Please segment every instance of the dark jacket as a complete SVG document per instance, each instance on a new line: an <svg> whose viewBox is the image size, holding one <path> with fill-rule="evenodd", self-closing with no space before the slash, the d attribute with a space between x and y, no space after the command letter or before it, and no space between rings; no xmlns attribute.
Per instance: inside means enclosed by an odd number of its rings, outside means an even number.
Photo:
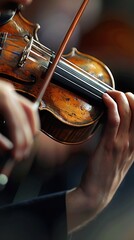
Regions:
<svg viewBox="0 0 134 240"><path fill-rule="evenodd" d="M65 203L65 193L59 193L38 197L33 199L15 204L10 204L0 207L0 240L57 240L66 240L67 238L66 210Z"/></svg>

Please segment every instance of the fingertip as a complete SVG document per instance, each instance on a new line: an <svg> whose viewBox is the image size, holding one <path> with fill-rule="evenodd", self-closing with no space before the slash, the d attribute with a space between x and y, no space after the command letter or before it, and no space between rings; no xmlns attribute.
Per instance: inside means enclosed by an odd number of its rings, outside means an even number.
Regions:
<svg viewBox="0 0 134 240"><path fill-rule="evenodd" d="M1 145L3 149L4 148L7 150L12 150L14 145L13 144L9 139L4 136L5 135L0 134L0 147Z"/></svg>
<svg viewBox="0 0 134 240"><path fill-rule="evenodd" d="M127 91L126 96L131 96L129 97L134 98L134 94L132 92L128 92Z"/></svg>
<svg viewBox="0 0 134 240"><path fill-rule="evenodd" d="M108 92L107 94L106 91L103 95L103 98L109 98Z"/></svg>
<svg viewBox="0 0 134 240"><path fill-rule="evenodd" d="M102 99L103 97L104 102L106 103L110 101L111 99L110 95L108 93L104 93Z"/></svg>

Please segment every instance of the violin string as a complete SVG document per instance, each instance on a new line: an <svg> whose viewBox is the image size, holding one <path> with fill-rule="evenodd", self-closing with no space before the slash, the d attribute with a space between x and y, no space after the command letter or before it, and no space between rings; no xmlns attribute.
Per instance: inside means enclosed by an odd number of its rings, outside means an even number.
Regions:
<svg viewBox="0 0 134 240"><path fill-rule="evenodd" d="M110 90L113 90L113 88L104 82L103 82L98 78L94 76L88 72L87 72L83 69L78 66L77 66L68 60L63 57L61 57L61 61L62 60L70 66L71 66L76 69L77 67L77 70L85 75L91 79L89 80L94 80L98 82L98 85L102 85L106 88ZM45 52L44 50L40 49L41 50L42 50L43 55L44 53L46 54L51 58L52 56L52 54L48 53ZM33 45L34 47L38 47L34 44ZM36 43L36 40L34 40L32 41ZM43 45L39 43L41 46L45 46ZM58 68L61 66L57 65ZM66 69L62 69L63 71ZM52 63L51 60L50 63ZM48 50L50 51L49 48ZM71 74L70 72L69 74Z"/></svg>
<svg viewBox="0 0 134 240"><path fill-rule="evenodd" d="M82 89L88 93L90 93L90 95L94 95L96 98L100 98L101 100L101 97L100 97L96 94L92 92L84 87L81 86L70 79L69 79L62 75L56 72L54 73L57 75L58 75L63 78L67 81L76 86ZM93 88L98 91L102 94L105 93L103 91L99 90L94 87Z"/></svg>
<svg viewBox="0 0 134 240"><path fill-rule="evenodd" d="M78 80L80 81L78 82L82 82L87 84L85 85L92 87L92 89L94 89L102 94L104 93L104 92L97 88L91 85L90 82L88 83L83 80L77 76L72 74L70 71L69 74L70 75ZM56 74L60 76L65 79L72 84L77 86L82 89L84 89L89 92L91 93L91 91L89 91L85 88L83 88L80 84L79 86L76 82L75 84L71 79L69 79L55 71L55 75ZM62 69L58 63L57 68L58 68L67 73L68 73L63 67ZM109 86L109 89L113 89L108 85L104 85L106 88L107 90ZM69 61L63 58L61 58L65 60L64 61L66 60L66 63L67 61L70 65L70 62ZM92 80L88 75L88 80L89 78L92 82ZM44 66L44 67L47 71L47 67ZM51 64L52 64L52 61L48 62ZM49 54L50 57L53 57L51 56L53 55ZM97 79L98 81L98 79L94 77L96 81ZM82 70L80 67L79 70ZM73 64L75 67L75 68L77 67ZM84 73L88 73L86 72L84 71ZM33 46L36 47L36 45ZM91 75L90 76L91 78Z"/></svg>
<svg viewBox="0 0 134 240"><path fill-rule="evenodd" d="M84 87L81 85L62 75L57 72L54 73L65 79L66 81L71 83L71 84L76 86L80 88L80 89L84 89L86 92L91 93L99 98L99 96L98 96L89 90L85 87ZM85 84L85 86L91 87L91 89L97 91L95 92L101 93L101 95L105 92L103 91L98 88L97 88L89 83L83 80L79 77L75 75L73 75L70 71L70 75L77 79L78 81ZM65 73L65 69L61 68L62 71L63 69ZM92 81L91 78L90 80Z"/></svg>
<svg viewBox="0 0 134 240"><path fill-rule="evenodd" d="M54 74L55 74L63 78L67 81L71 83L73 85L77 86L82 89L83 89L87 92L99 98L101 97L98 96L96 96L98 95L94 93L87 89L85 88L87 87L82 87L81 85L76 83L70 79L65 77L65 76L62 75L55 71ZM69 75L70 75L81 82L86 83L84 84L93 88L91 89L93 89L101 93L102 94L105 92L103 91L102 91L89 83L86 82L79 77L75 75L70 72L69 71ZM57 65L57 68L60 69L65 72L68 73L64 68L60 67L60 65ZM108 89L108 86L110 90L111 87L107 85L106 85L106 89ZM47 67L44 66L44 67L47 71ZM52 64L52 61L51 61L48 63ZM49 56L52 57L51 53ZM68 62L70 63L69 60ZM89 80L89 75L88 78ZM90 80L92 81L91 78ZM34 53L35 55L35 52Z"/></svg>
<svg viewBox="0 0 134 240"><path fill-rule="evenodd" d="M47 59L43 56L34 51L31 50L30 52L44 60L47 61Z"/></svg>
<svg viewBox="0 0 134 240"><path fill-rule="evenodd" d="M90 91L85 88L84 89L81 85L74 82L70 79L65 77L65 76L62 75L55 71L55 74L62 77L63 78L67 81L71 83L73 85L77 86L82 89L83 89L87 92L97 97L99 97L98 95ZM72 74L70 71L70 75L74 77L78 80L80 81L78 82L83 82L88 86L89 86L93 89L101 93L102 95L104 92L90 84L90 82L88 83L83 80L77 76ZM20 53L15 52L5 49L2 50L12 53L16 55L20 55ZM43 60L46 59L35 52L33 50L32 53L36 54L38 56L43 58ZM63 68L62 68L58 65L56 66L62 70L62 71L66 72L67 71ZM44 67L47 71L47 67L44 66ZM52 63L51 60L50 63ZM92 81L91 78L90 80ZM108 85L107 86L108 88Z"/></svg>
<svg viewBox="0 0 134 240"><path fill-rule="evenodd" d="M91 81L94 81L99 85L97 86L101 85L102 86L103 84L104 88L108 89L112 89L111 86L108 85L104 82L100 80L100 79L93 75L88 72L87 72L83 69L78 66L77 66L71 62L66 59L64 59L64 63L65 62L71 67L76 69L77 67L77 71L81 73L81 75L85 76L87 78ZM80 81L83 81L83 79L80 79ZM65 71L65 69L63 68L64 69L60 68ZM87 83L90 84L90 83L91 82ZM59 65L58 67L60 67Z"/></svg>
<svg viewBox="0 0 134 240"><path fill-rule="evenodd" d="M105 83L103 82L99 79L94 76L93 76L87 72L77 66L79 72L83 73L85 75L86 73L86 77L89 79L91 80L90 81L96 80L96 82L101 81L102 85L101 83L101 86L103 85L106 90L113 90L113 88ZM81 78L80 78L77 76L72 74L70 70L69 75L70 75L77 79L78 80L80 80L78 81L84 83L88 86L93 88L91 89L94 89L99 92L103 94L104 92L90 84L90 82L86 82ZM61 60L62 58L64 61L65 62L71 67L70 65L76 69L76 65L72 63L66 59L65 60L62 56ZM55 71L55 75L56 74L62 77L62 78L66 79L66 81L70 82L75 85L76 85L76 83L75 83L69 79L68 79L62 75L61 75ZM60 67L59 63L57 66L58 69L60 69L65 72L68 73L65 69L65 68ZM77 87L78 86L83 89L83 87L82 86L77 84ZM51 57L53 56L51 54L47 54ZM52 62L50 61L49 63L51 64ZM91 79L92 76L93 79ZM100 84L100 83L98 84L99 86ZM34 46L35 48L35 45Z"/></svg>
<svg viewBox="0 0 134 240"><path fill-rule="evenodd" d="M66 59L62 57L61 56L61 60L62 60L68 64L68 65L72 65L73 68L74 66L75 70L77 66L78 71L89 76L87 77L90 77L90 80L94 80L100 82L100 84L105 86L107 88L105 89L110 89L112 90L113 88L105 83L101 81L101 80L87 72L82 69ZM33 40L33 45L32 43L33 48L40 49L38 50L42 51L43 55L45 53L45 54L47 53L47 55L51 58L52 58L52 54L50 52L49 54L50 50L51 49L49 49L39 42L34 39ZM61 68L61 70L65 71L65 69L60 67L61 66L57 65L57 68ZM44 49L43 49L36 45L36 43L42 47L44 48ZM46 48L47 49L49 52L46 52ZM52 64L51 60L49 63ZM39 56L43 58L42 56L38 55ZM34 51L31 52L34 53ZM83 81L80 79L79 79L79 80ZM35 45L34 43L35 41ZM71 74L70 72L69 74ZM44 50L45 48L45 51Z"/></svg>
<svg viewBox="0 0 134 240"><path fill-rule="evenodd" d="M82 72L82 73L87 75L88 78L92 81L92 80L96 80L97 82L100 81L101 83L101 87L103 84L105 88L106 86L106 89L110 89L112 90L113 88L105 83L101 81L101 80L87 72L77 66L78 70L78 71ZM33 48L37 48L35 49L38 50L43 54L45 53L46 55L46 48L49 52L50 50L43 45L39 42L38 42L35 40L34 39L35 44L32 45ZM76 68L76 65L72 63L66 59L65 60L62 56L61 59L65 62L69 64L69 66L71 65ZM47 59L43 56L32 50L31 51L32 53L41 58L44 60L45 60ZM102 93L103 95L103 91L102 91L95 87L90 84L90 81L88 84L86 81L87 86L89 86L98 91ZM68 79L63 76L61 77L63 77L67 80L66 81L70 82L75 85L79 86L80 88L84 88L83 87L75 83L69 79ZM82 79L77 77L78 76L74 76L70 71L69 73L70 75L75 77L76 78L80 81L85 83ZM17 55L20 55L20 53L15 52L7 50L8 49L2 49L4 50ZM17 47L17 48L21 47L16 44L14 44L8 43L8 45ZM57 68L59 68L63 71L65 71L65 69L60 67L61 66L57 65ZM48 52L47 51L47 55L50 57L52 57L52 54ZM9 40L15 40L12 38L6 38ZM40 46L44 48L45 49L43 49L39 47ZM52 63L51 60L49 63L53 64ZM44 68L45 68L47 69L48 68L44 66ZM59 73L56 73L55 71L55 73L59 75ZM37 44L40 45L38 46L37 45ZM100 83L97 84L100 85ZM87 90L86 87L85 90ZM22 46L21 48L23 48Z"/></svg>
<svg viewBox="0 0 134 240"><path fill-rule="evenodd" d="M8 45L12 47L15 47L20 49L24 49L24 47L20 46L19 45L7 42L6 41L6 45ZM0 50L5 51L16 54L17 55L21 55L21 53L14 52L0 47ZM31 50L32 53L41 58L44 60L48 60L46 58L36 52L35 52ZM17 39L14 38L11 38L7 37L6 40L14 40L12 41L17 40L19 39L15 38ZM0 39L4 40L4 37L0 37Z"/></svg>
<svg viewBox="0 0 134 240"><path fill-rule="evenodd" d="M69 79L55 71L54 75L55 74L58 75L63 78L67 80L66 81L70 82L74 85L76 85L81 88L87 90L85 91L89 91L85 88L84 88L76 83L75 83L70 79ZM84 80L83 80L77 76L72 74L71 72L68 74L75 78L77 78L77 80L78 80L85 83ZM57 64L57 68L58 68L67 73L68 73L66 70L58 65ZM101 90L96 88L93 86L92 87L93 88L96 90L99 90L97 91L103 94L103 90L102 92ZM86 82L87 85L91 87L91 86L90 84ZM35 52L31 50L31 52L35 54ZM47 67L44 66L44 67L47 71ZM52 64L52 61L48 62L51 64ZM49 54L50 57L53 57L51 56L53 55ZM70 63L69 60L68 62ZM91 92L90 90L89 92Z"/></svg>
<svg viewBox="0 0 134 240"><path fill-rule="evenodd" d="M83 69L82 69L66 59L62 57L61 56L61 60L62 60L70 65L72 65L72 67L76 68L77 66L78 71L79 71L84 74L88 75L90 78L90 80L94 80L98 82L98 86L99 85L103 86L102 85L107 88L111 90L113 90L113 88L104 82L103 82L98 78L94 76L88 72L87 72ZM51 55L53 54L49 53L51 50L46 47L42 44L34 39L33 38L33 42L32 46L38 50L43 54L47 54L50 58L53 56ZM39 54L36 54L38 53L31 50L33 54L34 54L43 59L44 60L45 60L47 59L43 56ZM13 36L17 36L21 38L23 37L18 35L13 34L9 34L11 37L11 35ZM20 46L12 44L12 45L10 43L10 47L11 46L15 46L19 48ZM48 51L47 53L46 51L47 49ZM51 60L50 63L52 64ZM42 47L39 47L40 45ZM59 65L56 66L59 67ZM8 37L7 39L9 39ZM35 41L35 45L34 43ZM39 46L37 46L38 44ZM23 48L22 46L21 48ZM62 70L64 70L63 68Z"/></svg>
<svg viewBox="0 0 134 240"><path fill-rule="evenodd" d="M22 54L21 53L13 51L7 50L9 49L1 48L0 46L0 50L7 52L8 52L18 55L18 56ZM41 55L37 53L36 52L31 50L32 53L37 56L41 58L46 61L47 59ZM13 46L12 44L11 46Z"/></svg>

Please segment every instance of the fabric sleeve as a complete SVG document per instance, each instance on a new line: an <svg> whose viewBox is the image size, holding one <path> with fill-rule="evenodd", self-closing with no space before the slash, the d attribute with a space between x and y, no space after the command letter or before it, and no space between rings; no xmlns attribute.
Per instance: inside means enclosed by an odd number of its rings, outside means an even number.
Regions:
<svg viewBox="0 0 134 240"><path fill-rule="evenodd" d="M38 240L67 240L67 228L66 215L65 192L61 192L59 193L53 194L36 198L29 201L26 201L21 203L8 205L0 208L0 240Z"/></svg>

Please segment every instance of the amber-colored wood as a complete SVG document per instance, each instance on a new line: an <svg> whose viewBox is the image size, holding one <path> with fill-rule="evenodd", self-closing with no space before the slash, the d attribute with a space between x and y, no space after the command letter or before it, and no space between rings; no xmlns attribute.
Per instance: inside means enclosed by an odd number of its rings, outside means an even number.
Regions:
<svg viewBox="0 0 134 240"><path fill-rule="evenodd" d="M68 144L76 144L88 140L99 124L104 110L98 106L94 105L88 100L83 95L82 97L77 94L62 87L57 84L50 82L39 106L39 111L41 122L41 130L51 137L60 142ZM22 67L18 66L21 57L24 49L27 45L31 36L38 41L37 32L39 26L31 23L24 19L19 11L7 24L0 26L0 32L8 34L0 52L0 76L4 77L5 80L10 81L14 84L16 91L35 102L39 95L44 83L46 69L49 64L50 58L41 47L41 52L33 48ZM99 60L91 56L78 52L74 47L69 54L63 56L62 60L66 59L70 62L74 64L74 68L78 66L112 87L114 87L114 83L112 75L109 69Z"/></svg>

